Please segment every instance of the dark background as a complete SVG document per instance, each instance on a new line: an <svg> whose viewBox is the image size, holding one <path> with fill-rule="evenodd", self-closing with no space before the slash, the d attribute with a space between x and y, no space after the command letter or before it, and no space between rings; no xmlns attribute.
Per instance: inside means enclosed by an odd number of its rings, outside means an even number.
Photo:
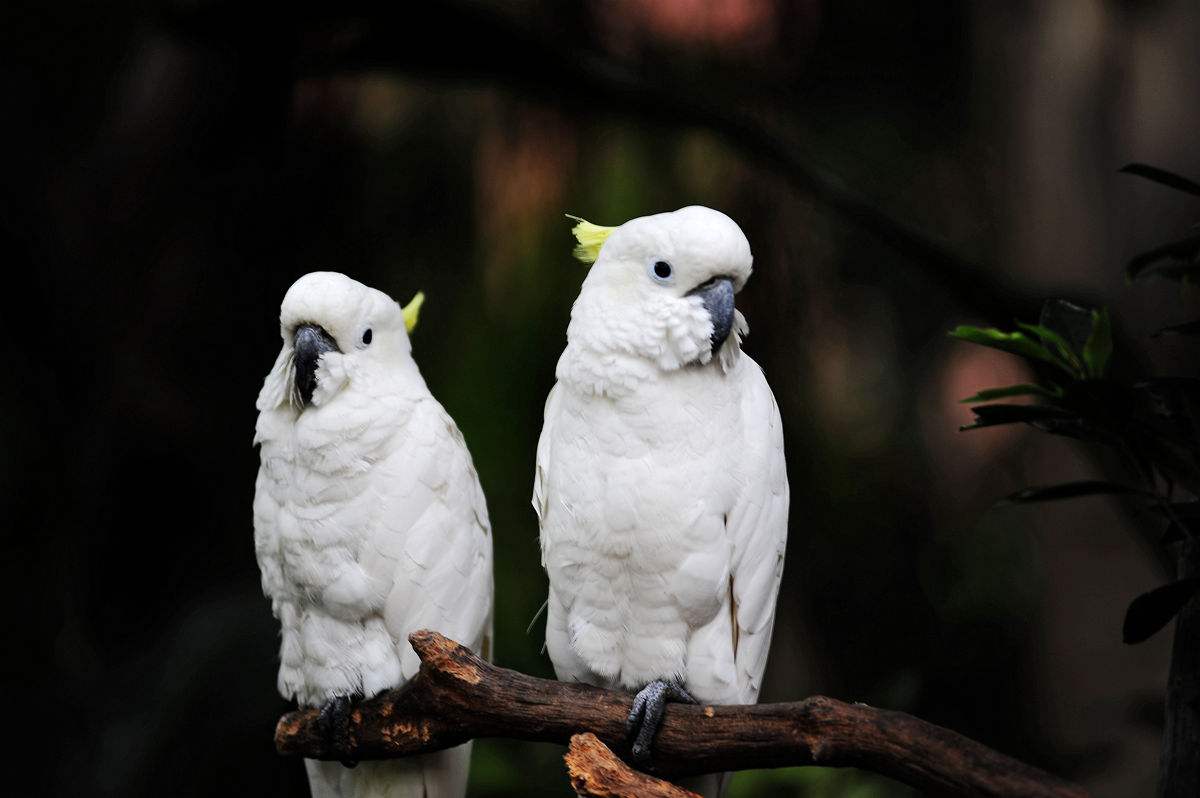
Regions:
<svg viewBox="0 0 1200 798"><path fill-rule="evenodd" d="M1193 366L1186 343L1147 339L1154 328L1187 318L1196 290L1121 281L1127 257L1188 227L1198 210L1175 194L1115 173L1133 159L1200 177L1200 9L1185 0L980 3L787 0L618 0L572 3L343 4L334 10L210 1L8 4L2 20L5 177L0 183L5 327L0 436L8 677L23 745L51 759L33 793L117 795L305 794L302 764L274 756L276 625L259 590L251 531L254 397L278 349L277 306L290 282L311 269L339 269L404 301L421 288L428 296L413 351L433 391L462 427L483 481L495 530L497 661L544 676L540 621L525 631L546 594L529 494L542 407L584 268L572 259L567 211L606 224L695 203L723 209L745 228L757 271L739 300L752 328L745 348L765 369L783 412L793 501L788 558L764 700L796 699L817 692L912 712L1088 785L1098 797L1149 794L1155 781L1169 634L1132 648L1119 642L1124 604L1161 580L1162 568L1136 520L1107 499L1033 508L988 508L1021 485L1105 474L1093 451L1015 428L956 433L970 416L958 398L1029 377L1015 359L946 339L957 323L1033 320L1045 295L1112 306L1125 367L1184 374ZM475 746L472 795L568 794L557 747L486 740ZM906 796L894 782L852 771L796 769L738 775L732 796Z"/></svg>

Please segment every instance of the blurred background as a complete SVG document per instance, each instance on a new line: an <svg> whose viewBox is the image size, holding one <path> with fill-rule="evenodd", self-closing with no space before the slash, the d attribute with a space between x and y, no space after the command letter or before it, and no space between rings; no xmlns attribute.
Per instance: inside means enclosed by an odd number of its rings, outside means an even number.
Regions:
<svg viewBox="0 0 1200 798"><path fill-rule="evenodd" d="M1015 358L946 339L955 324L1033 321L1044 296L1112 306L1126 369L1195 373L1187 345L1148 333L1187 316L1197 296L1163 282L1125 286L1120 269L1129 256L1188 228L1198 209L1180 195L1115 171L1134 159L1200 178L1200 7L1185 0L978 3L791 0L379 3L250 7L221 0L6 3L0 88L6 100L2 218L7 372L0 395L0 465L4 510L0 579L9 591L5 666L30 744L55 757L34 794L151 795L306 794L302 764L273 754L277 626L260 591L252 544L254 397L278 350L278 305L288 285L308 270L339 269L406 302L420 288L428 295L413 350L430 387L463 429L489 500L497 559L497 662L549 677L537 612L546 592L529 496L542 409L585 267L572 259L569 211L605 225L694 203L722 209L743 225L755 254L755 275L738 300L752 327L745 349L764 367L783 412L793 500L788 556L764 700L794 700L816 692L910 712L1087 785L1098 796L1149 795L1155 782L1170 634L1130 648L1119 640L1125 604L1164 577L1140 520L1106 498L1012 509L991 506L1012 489L1112 471L1092 450L1017 427L957 433L971 417L959 398L1028 378ZM473 796L568 795L559 747L487 739L475 746ZM856 771L790 769L739 774L732 796L902 796L903 786Z"/></svg>

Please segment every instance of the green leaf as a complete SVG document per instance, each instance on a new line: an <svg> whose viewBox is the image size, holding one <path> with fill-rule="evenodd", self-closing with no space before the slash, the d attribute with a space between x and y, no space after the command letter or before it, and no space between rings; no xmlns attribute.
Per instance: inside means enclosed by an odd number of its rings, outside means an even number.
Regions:
<svg viewBox="0 0 1200 798"><path fill-rule="evenodd" d="M1200 196L1200 185L1186 178L1159 168L1136 162L1122 167L1119 171L1123 173L1132 174L1196 196Z"/></svg>
<svg viewBox="0 0 1200 798"><path fill-rule="evenodd" d="M1087 369L1088 376L1095 378L1102 377L1106 371L1112 352L1111 320L1107 308L1092 311L1093 322L1091 332L1083 348L1082 356Z"/></svg>
<svg viewBox="0 0 1200 798"><path fill-rule="evenodd" d="M972 396L960 400L961 403L980 403L1018 396L1034 395L1052 399L1060 397L1062 392L1057 389L1048 389L1042 386L1034 384L1019 384L1011 386L983 390Z"/></svg>
<svg viewBox="0 0 1200 798"><path fill-rule="evenodd" d="M1170 621L1200 590L1200 577L1189 577L1162 586L1135 598L1128 607L1123 626L1123 641L1128 644L1140 643L1152 636Z"/></svg>
<svg viewBox="0 0 1200 798"><path fill-rule="evenodd" d="M1048 419L1030 422L1033 426L1041 431L1082 441L1098 443L1112 446L1119 445L1120 441L1113 433L1103 428L1077 417L1062 419Z"/></svg>
<svg viewBox="0 0 1200 798"><path fill-rule="evenodd" d="M1193 335L1200 334L1200 319L1165 327L1160 329L1152 334L1151 337L1159 337L1165 335Z"/></svg>
<svg viewBox="0 0 1200 798"><path fill-rule="evenodd" d="M1084 367L1066 339L1055 331L1041 324L1035 325L1018 322L1018 326L1026 332L1036 335L1046 344L1053 345L1061 360L1060 367L1076 376L1082 377L1084 373Z"/></svg>
<svg viewBox="0 0 1200 798"><path fill-rule="evenodd" d="M1063 410L1045 405L1024 405L996 404L994 405L982 405L971 408L976 418L974 423L960 427L960 431L1016 423L1034 423L1078 421L1078 417Z"/></svg>
<svg viewBox="0 0 1200 798"><path fill-rule="evenodd" d="M998 504L1016 504L1069 499L1100 495L1140 495L1152 498L1154 497L1137 488L1099 480L1085 480L1046 486L1024 488L1002 499Z"/></svg>
<svg viewBox="0 0 1200 798"><path fill-rule="evenodd" d="M1152 274L1156 274L1177 280L1186 281L1200 269L1197 259L1200 254L1200 232L1140 254L1131 259L1126 268L1128 280L1135 280Z"/></svg>
<svg viewBox="0 0 1200 798"><path fill-rule="evenodd" d="M1072 352L1080 352L1092 328L1091 308L1083 306L1061 298L1052 298L1044 301L1039 314L1039 325L1056 332L1066 340Z"/></svg>
<svg viewBox="0 0 1200 798"><path fill-rule="evenodd" d="M1018 355L1030 359L1043 361L1062 368L1062 363L1042 344L1029 338L1020 332L1007 333L993 328L982 328L966 325L961 325L948 333L951 337Z"/></svg>

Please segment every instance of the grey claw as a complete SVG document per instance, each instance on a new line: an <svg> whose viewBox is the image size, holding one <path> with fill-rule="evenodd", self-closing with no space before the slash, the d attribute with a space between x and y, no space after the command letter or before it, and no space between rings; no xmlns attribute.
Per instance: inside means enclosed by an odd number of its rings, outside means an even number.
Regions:
<svg viewBox="0 0 1200 798"><path fill-rule="evenodd" d="M632 758L638 765L649 765L652 742L660 727L666 704L670 701L689 703L697 703L693 697L678 683L657 680L648 684L635 695L632 707L626 722L626 735L634 737L631 749Z"/></svg>
<svg viewBox="0 0 1200 798"><path fill-rule="evenodd" d="M333 697L321 705L318 717L318 726L330 750L341 755L352 748L350 725L350 714L353 707L354 697L342 695ZM358 761L347 756L342 756L339 761L347 768L357 767Z"/></svg>
<svg viewBox="0 0 1200 798"><path fill-rule="evenodd" d="M636 694L633 701L631 710L627 717L625 724L625 732L627 738L634 736L643 718L648 699L644 690Z"/></svg>

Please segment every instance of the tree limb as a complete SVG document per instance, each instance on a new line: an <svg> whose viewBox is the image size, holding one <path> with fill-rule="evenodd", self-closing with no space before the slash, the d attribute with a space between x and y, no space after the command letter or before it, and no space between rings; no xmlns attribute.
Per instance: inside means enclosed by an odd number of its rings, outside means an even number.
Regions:
<svg viewBox="0 0 1200 798"><path fill-rule="evenodd" d="M674 777L742 769L805 765L862 768L897 779L929 794L1074 798L1086 795L1082 789L955 733L902 713L817 696L793 703L735 706L669 705L653 749L655 775ZM283 716L276 729L276 748L281 754L331 760L393 758L443 749L479 737L499 737L565 744L579 732L590 732L620 755L629 755L624 726L631 699L628 694L585 685L540 679L492 665L464 647L432 631L421 630L408 637L423 663L418 674L404 688L384 693L353 708L347 736L335 746L322 732L317 708L302 709Z"/></svg>

